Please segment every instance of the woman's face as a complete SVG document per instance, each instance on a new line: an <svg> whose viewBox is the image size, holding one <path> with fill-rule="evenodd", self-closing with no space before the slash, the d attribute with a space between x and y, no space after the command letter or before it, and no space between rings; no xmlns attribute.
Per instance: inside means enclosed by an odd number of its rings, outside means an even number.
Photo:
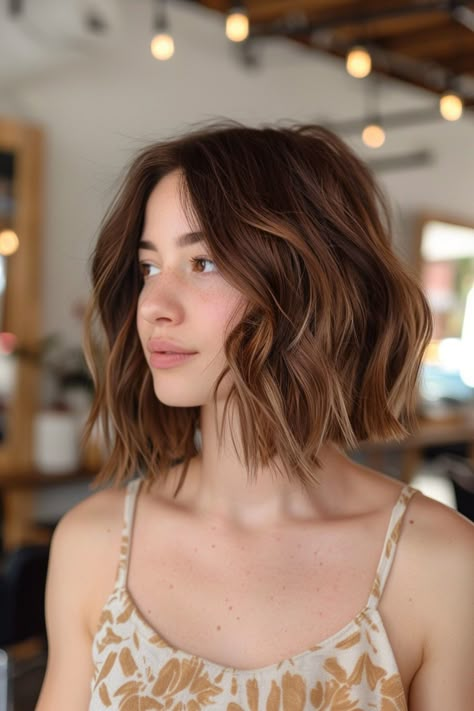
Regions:
<svg viewBox="0 0 474 711"><path fill-rule="evenodd" d="M184 244L184 236L199 232L199 228L189 223L180 204L178 188L179 174L176 170L160 180L150 196L146 208L144 227L139 247L138 258L144 282L139 297L137 309L137 328L144 354L153 376L155 394L161 402L170 406L199 406L210 402L214 384L226 364L223 347L227 327L234 309L238 306L237 321L240 316L245 302L240 292L223 279L211 259L205 244L188 238L188 244ZM196 354L167 368L160 367L151 350L154 346L152 339L159 338L174 342L183 349L195 352ZM225 396L228 390L227 376L218 390L219 399Z"/></svg>

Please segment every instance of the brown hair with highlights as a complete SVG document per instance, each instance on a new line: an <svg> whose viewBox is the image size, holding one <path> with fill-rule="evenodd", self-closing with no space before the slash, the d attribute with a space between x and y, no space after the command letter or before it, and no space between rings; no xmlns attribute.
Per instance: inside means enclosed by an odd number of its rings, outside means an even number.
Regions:
<svg viewBox="0 0 474 711"><path fill-rule="evenodd" d="M92 261L92 294L85 322L85 352L95 383L95 397L84 435L85 442L99 421L110 453L95 481L121 483L139 471L150 483L156 476L165 477L175 462L184 462L179 492L191 458L197 453L195 434L199 424L199 407L169 407L158 400L136 330L137 299L143 282L138 267L138 248L148 196L161 178L177 169L182 175L181 197L184 211L201 228L211 256L222 276L246 297L246 313L227 335L225 350L227 366L216 383L215 390L226 373L231 370L232 384L223 415L232 402L240 417L244 463L250 478L277 455L283 461L285 476L298 478L303 485L315 484L319 446L329 441L342 448L354 448L365 440L403 439L415 426L418 378L424 352L432 334L432 316L415 272L401 262L392 249L388 215L381 192L367 166L335 134L320 126L304 124L252 128L227 119L196 127L185 134L147 146L132 161L121 188L102 222Z"/></svg>

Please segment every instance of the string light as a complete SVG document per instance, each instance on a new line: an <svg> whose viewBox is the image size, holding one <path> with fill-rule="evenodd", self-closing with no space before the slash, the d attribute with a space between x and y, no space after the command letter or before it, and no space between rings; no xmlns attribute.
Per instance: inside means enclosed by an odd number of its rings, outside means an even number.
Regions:
<svg viewBox="0 0 474 711"><path fill-rule="evenodd" d="M153 57L158 60L165 61L169 59L173 56L175 48L172 36L167 32L168 24L165 13L164 0L157 0L157 8L155 17L154 28L156 33L151 41L150 48Z"/></svg>
<svg viewBox="0 0 474 711"><path fill-rule="evenodd" d="M4 256L9 256L15 253L19 246L19 239L16 233L12 230L7 229L0 232L0 254Z"/></svg>
<svg viewBox="0 0 474 711"><path fill-rule="evenodd" d="M366 118L365 125L362 131L361 137L364 144L371 149L378 149L385 143L386 137L380 116L380 98L381 84L379 75L372 75L368 81L364 84L366 107Z"/></svg>
<svg viewBox="0 0 474 711"><path fill-rule="evenodd" d="M440 97L439 108L441 116L446 120L451 121L456 121L462 116L463 110L463 102L459 95L449 90Z"/></svg>
<svg viewBox="0 0 474 711"><path fill-rule="evenodd" d="M172 36L166 33L161 33L154 36L151 42L150 48L152 54L155 59L165 61L171 58L174 53L174 42Z"/></svg>
<svg viewBox="0 0 474 711"><path fill-rule="evenodd" d="M240 5L231 7L229 11L226 20L225 30L226 36L230 41L237 42L241 42L247 39L249 35L249 24L248 15L246 9Z"/></svg>
<svg viewBox="0 0 474 711"><path fill-rule="evenodd" d="M371 148L376 149L381 147L385 143L386 135L384 130L380 124L376 123L371 123L366 125L362 132L362 139L365 145Z"/></svg>
<svg viewBox="0 0 474 711"><path fill-rule="evenodd" d="M351 48L346 57L346 71L352 76L356 78L364 78L370 74L372 67L372 61L370 53L362 46L356 46Z"/></svg>

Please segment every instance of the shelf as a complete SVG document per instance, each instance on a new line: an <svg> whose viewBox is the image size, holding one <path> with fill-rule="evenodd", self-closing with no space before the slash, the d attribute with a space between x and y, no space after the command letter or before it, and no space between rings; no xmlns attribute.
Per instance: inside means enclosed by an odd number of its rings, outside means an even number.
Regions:
<svg viewBox="0 0 474 711"><path fill-rule="evenodd" d="M21 471L8 475L0 474L0 490L33 489L54 486L58 484L66 484L93 480L98 472L85 469L75 471L46 474L35 470Z"/></svg>

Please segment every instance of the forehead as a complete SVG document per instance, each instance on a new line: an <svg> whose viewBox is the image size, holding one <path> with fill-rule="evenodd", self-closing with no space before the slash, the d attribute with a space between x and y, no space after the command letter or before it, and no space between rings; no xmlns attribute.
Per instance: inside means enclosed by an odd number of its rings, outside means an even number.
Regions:
<svg viewBox="0 0 474 711"><path fill-rule="evenodd" d="M163 197L170 198L174 197L179 200L179 193L180 187L183 183L184 179L182 172L177 170L174 170L161 178L156 185L152 192L156 195Z"/></svg>
<svg viewBox="0 0 474 711"><path fill-rule="evenodd" d="M177 234L191 229L192 226L188 220L184 211L182 203L180 187L183 179L177 170L161 178L150 194L145 207L144 226L143 232L149 236L150 230L154 233L168 233L171 231Z"/></svg>
<svg viewBox="0 0 474 711"><path fill-rule="evenodd" d="M166 210L182 211L182 202L180 194L180 186L182 183L182 176L178 171L174 171L161 178L151 192L146 205L147 212L153 212L155 209Z"/></svg>

